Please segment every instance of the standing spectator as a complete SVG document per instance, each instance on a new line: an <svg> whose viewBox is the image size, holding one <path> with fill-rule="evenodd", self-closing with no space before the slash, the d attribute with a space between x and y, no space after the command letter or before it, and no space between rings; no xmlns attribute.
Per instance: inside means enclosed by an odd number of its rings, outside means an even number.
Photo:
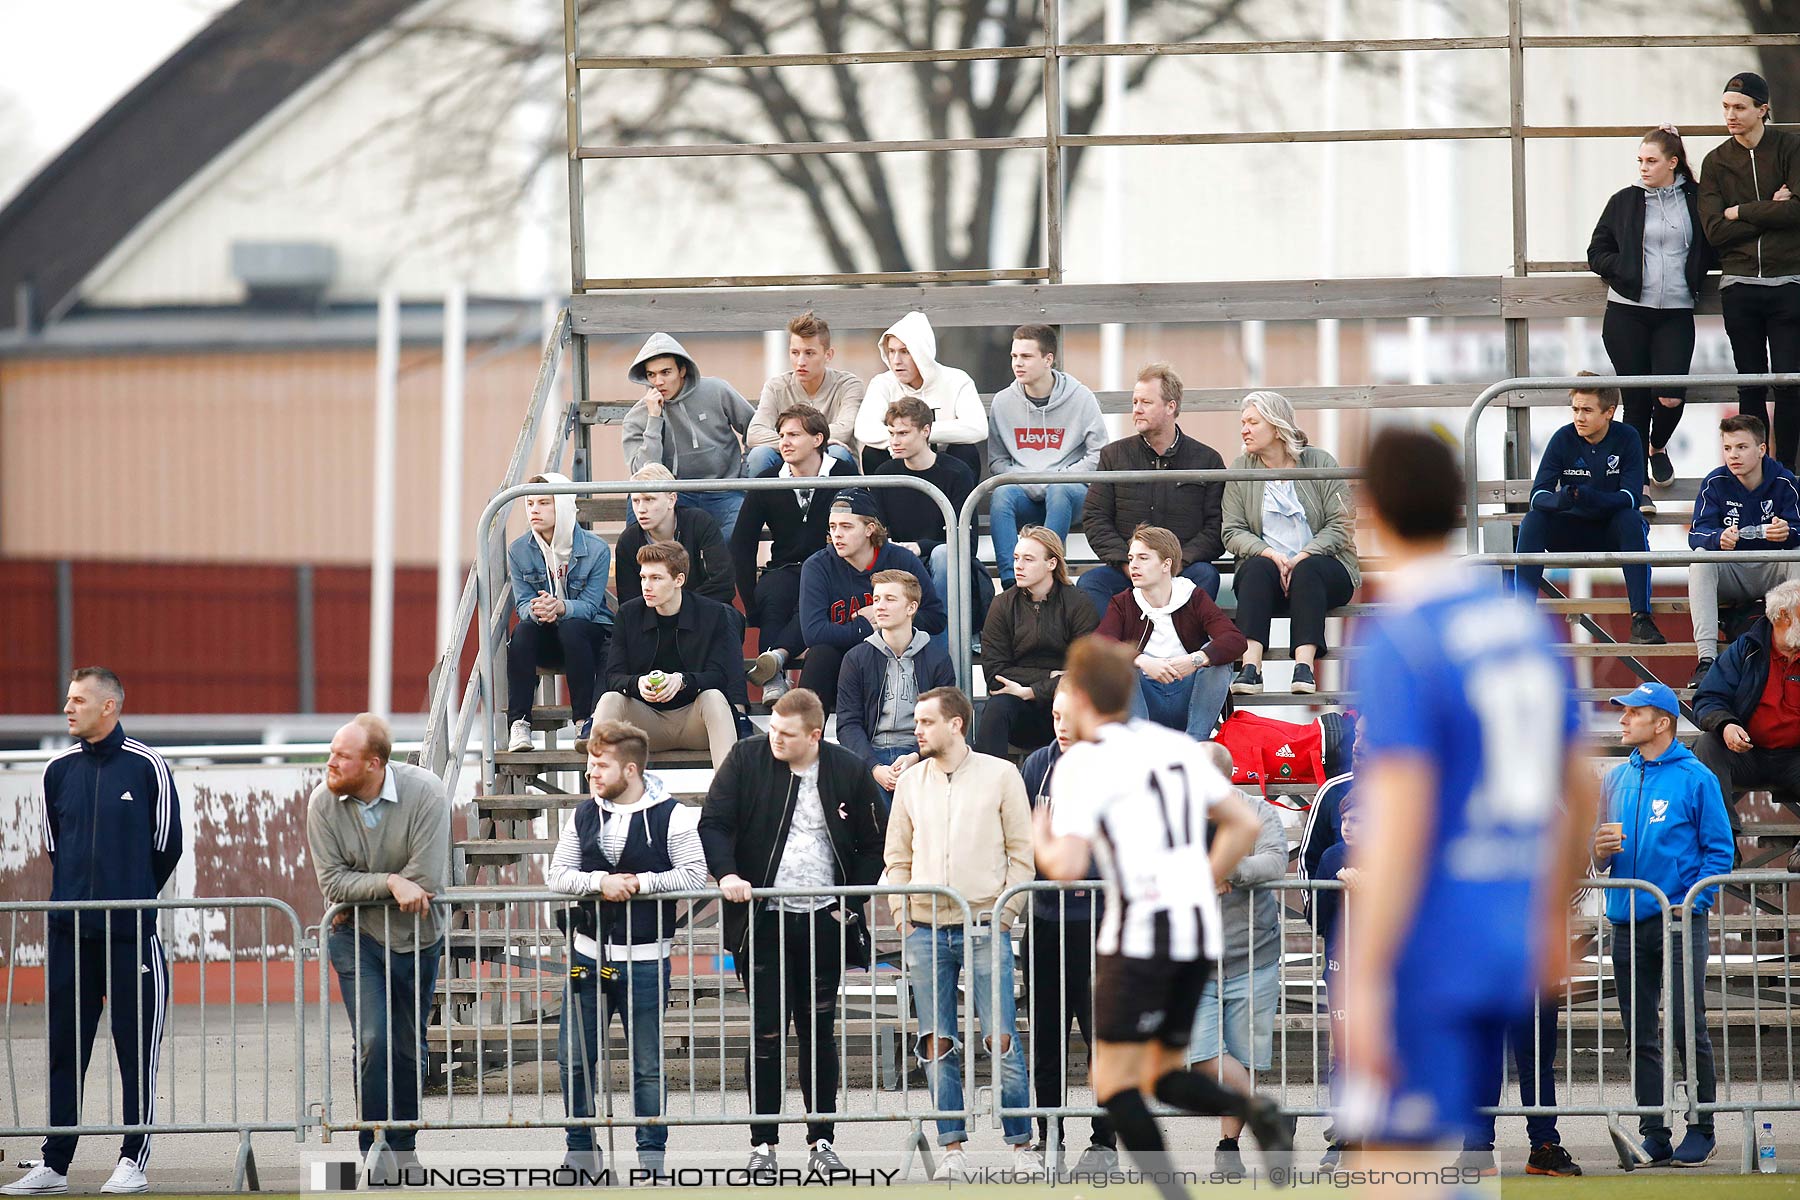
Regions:
<svg viewBox="0 0 1800 1200"><path fill-rule="evenodd" d="M974 474L960 459L936 451L930 441L934 416L930 407L915 397L902 397L889 406L887 420L889 460L875 470L876 475L900 475L915 478L937 487L959 513L975 484ZM890 488L876 492L890 540L913 552L928 567L930 582L940 597L947 597L949 530L937 502L913 489ZM976 564L973 540L969 560L978 578L970 582L978 601L976 612L986 610L979 600L982 591L991 600L992 586Z"/></svg>
<svg viewBox="0 0 1800 1200"><path fill-rule="evenodd" d="M864 473L873 473L888 458L886 420L889 405L903 397L918 398L934 410L932 444L964 462L973 477L981 477L980 447L988 438L988 420L972 378L963 370L937 362L937 340L926 314L913 310L884 332L877 346L887 370L871 379L855 425L855 436L862 446Z"/></svg>
<svg viewBox="0 0 1800 1200"><path fill-rule="evenodd" d="M1097 872L1090 870L1087 888L1034 891L1024 956L1031 974L1027 990L1032 1034L1032 1075L1039 1108L1060 1108L1064 1104L1069 1022L1077 1024L1091 1059L1096 1041L1093 1030L1095 923L1104 894ZM1054 740L1028 755L1020 772L1034 812L1052 809L1051 784L1057 762L1075 740L1065 693L1057 686L1052 708ZM1090 1141L1072 1171L1078 1177L1105 1175L1118 1168L1117 1137L1105 1113L1091 1118ZM1039 1154L1047 1153L1053 1141L1060 1162L1063 1127L1059 1122L1053 1139L1049 1120L1038 1117Z"/></svg>
<svg viewBox="0 0 1800 1200"><path fill-rule="evenodd" d="M1705 1015L1708 914L1718 899L1718 887L1702 890L1685 909L1682 901L1698 880L1731 870L1734 846L1724 801L1716 779L1675 736L1680 704L1667 686L1652 681L1610 701L1621 708L1621 744L1633 748L1629 759L1611 770L1603 781L1603 819L1592 838L1592 864L1616 880L1640 880L1658 887L1686 917L1685 928L1669 932L1669 962L1682 963L1684 939L1688 943L1694 1010L1691 1014L1697 1088L1690 1100L1706 1106L1715 1100L1714 1064ZM1623 1022L1631 1034L1637 1105L1652 1107L1663 1103L1659 1003L1662 994L1665 932L1661 910L1642 893L1610 888L1605 894L1605 914L1613 928L1613 976ZM1700 1166L1714 1154L1713 1114L1704 1110L1693 1118L1680 1145L1671 1147L1671 1131L1658 1113L1640 1116L1641 1147L1624 1147L1640 1165ZM1669 979L1675 1043L1670 1053L1683 1052L1689 1033L1683 980Z"/></svg>
<svg viewBox="0 0 1800 1200"><path fill-rule="evenodd" d="M886 801L892 796L899 774L918 760L913 713L921 692L955 685L955 675L946 650L913 624L923 595L918 579L904 570L884 570L872 575L872 601L867 611L875 631L844 656L839 682L838 742L864 760Z"/></svg>
<svg viewBox="0 0 1800 1200"><path fill-rule="evenodd" d="M644 395L628 412L622 425L622 446L628 469L634 472L655 461L669 468L677 480L732 480L744 476L743 439L755 412L746 399L722 378L702 377L695 362L678 341L666 333L654 333L648 339L628 370L629 380L647 387ZM705 509L716 519L723 536L730 539L745 494L740 491L683 492L679 503Z"/></svg>
<svg viewBox="0 0 1800 1200"><path fill-rule="evenodd" d="M1800 485L1793 474L1767 454L1766 432L1759 418L1739 413L1720 422L1723 465L1706 475L1697 494L1688 540L1693 549L1717 551L1763 551L1795 548L1800 542ZM1712 665L1718 649L1720 593L1730 602L1756 600L1780 582L1800 577L1800 561L1729 564L1695 563L1689 567L1689 605L1699 661L1688 687L1698 689Z"/></svg>
<svg viewBox="0 0 1800 1200"><path fill-rule="evenodd" d="M1341 1074L1346 1054L1344 998L1344 907L1357 884L1358 870L1349 863L1358 843L1359 821L1354 791L1345 790L1339 798L1336 839L1323 849L1308 878L1325 884L1338 883L1342 888L1328 887L1306 893L1313 933L1323 942L1324 954L1321 974L1325 986L1332 1053L1327 1070L1327 1088L1334 1112L1342 1105ZM1328 1145L1319 1165L1322 1171L1338 1170L1351 1147L1338 1131L1335 1114L1324 1133Z"/></svg>
<svg viewBox="0 0 1800 1200"><path fill-rule="evenodd" d="M1250 892L1255 885L1280 880L1287 870L1288 839L1276 805L1251 801L1260 822L1255 844L1228 876L1215 882L1220 908L1223 950L1216 971L1202 988L1187 1056L1189 1066L1212 1076L1225 1086L1246 1094L1254 1090L1254 1072L1271 1070L1274 1026L1280 997L1282 944L1280 907L1275 891ZM1221 1118L1221 1138L1215 1151L1215 1170L1245 1173L1239 1142L1245 1121L1227 1114ZM1224 778L1229 779L1233 768L1229 752L1214 742L1205 747ZM1271 1148L1263 1147L1267 1159Z"/></svg>
<svg viewBox="0 0 1800 1200"><path fill-rule="evenodd" d="M1667 125L1645 133L1637 155L1639 182L1620 190L1610 198L1593 232L1587 255L1588 266L1609 284L1602 338L1616 375L1685 375L1689 371L1695 339L1694 309L1705 275L1716 259L1701 227L1696 176L1678 131ZM1639 432L1647 458L1649 482L1660 487L1673 482L1673 466L1666 449L1682 415L1685 393L1681 388L1652 389L1636 388L1624 391L1625 422Z"/></svg>
<svg viewBox="0 0 1800 1200"><path fill-rule="evenodd" d="M1325 625L1328 612L1349 602L1361 579L1355 540L1355 508L1344 480L1267 479L1227 483L1223 503L1223 540L1235 560L1236 623L1248 641L1243 668L1230 688L1234 693L1255 694L1263 691L1262 665L1273 616L1286 613L1290 618L1290 643L1294 665L1291 688L1296 694L1316 691L1315 659L1327 650ZM1233 469L1330 469L1339 465L1331 454L1307 443L1290 402L1278 392L1257 391L1247 394L1239 423L1245 453L1232 463Z"/></svg>
<svg viewBox="0 0 1800 1200"><path fill-rule="evenodd" d="M1727 649L1707 675L1693 700L1694 721L1704 732L1693 748L1700 762L1713 771L1729 809L1737 789L1772 788L1791 792L1800 791L1800 581L1788 580L1771 589L1765 597L1765 615Z"/></svg>
<svg viewBox="0 0 1800 1200"><path fill-rule="evenodd" d="M530 529L508 547L508 567L517 619L507 645L509 751L529 751L533 745L530 719L538 666L562 667L567 678L572 712L580 725L576 736L585 737L601 668L605 661L613 620L606 593L611 553L603 540L576 523L574 495L537 495L524 498ZM566 476L552 473L532 476L530 483L569 483Z"/></svg>
<svg viewBox="0 0 1800 1200"><path fill-rule="evenodd" d="M991 607L982 635L982 665L988 694L975 743L979 752L1005 758L1010 744L1034 751L1052 740L1052 697L1070 644L1095 630L1099 622L1089 597L1070 582L1062 540L1051 530L1038 526L1023 529L1013 551L1013 584Z"/></svg>
<svg viewBox="0 0 1800 1200"><path fill-rule="evenodd" d="M860 758L840 746L822 741L825 713L814 693L796 688L775 701L768 733L739 741L711 781L699 827L708 865L723 894L722 940L748 993L754 1030L747 1065L752 1113L779 1113L784 1105L787 1028L791 1022L797 1037L801 1092L808 1112L829 1113L836 1110L839 1068L835 1031L836 1002L844 966L839 947L856 966L869 967L871 943L862 905L822 896L767 899L751 907L752 888L823 889L876 884L881 877L884 824L874 783ZM825 1120L808 1123L809 1168L828 1178L844 1166L832 1150L833 1123ZM779 1129L771 1122L750 1125L752 1176L775 1172Z"/></svg>
<svg viewBox="0 0 1800 1200"><path fill-rule="evenodd" d="M1089 485L1082 527L1100 565L1082 574L1079 586L1088 594L1097 613L1103 613L1112 598L1130 586L1125 567L1132 531L1145 524L1170 529L1180 540L1185 568L1182 575L1216 599L1221 579L1214 563L1225 551L1221 527L1223 483L1180 482L1116 484L1097 480ZM1134 433L1106 445L1097 464L1100 471L1223 469L1225 464L1215 449L1183 433L1178 426L1184 384L1171 364L1160 362L1143 367L1133 388L1131 415Z"/></svg>
<svg viewBox="0 0 1800 1200"><path fill-rule="evenodd" d="M1020 774L1008 761L974 752L965 740L974 715L968 698L956 688L938 688L921 695L915 710L917 739L922 761L900 776L885 842L886 882L892 886L943 886L959 891L981 923L967 943L961 913L934 894L889 897L893 919L904 938L904 954L919 1022L917 1055L929 1079L934 1105L947 1112L964 1108L957 989L964 966L984 1045L999 1064L1001 1105L1013 1109L1030 1105L1027 1069L1018 1040L1014 988L1009 978L995 988L994 963L1012 964L1011 930L1025 906L1026 892L1016 893L1003 909L994 909L1001 892L1034 879L1032 819ZM945 1182L968 1178L965 1122L953 1118L938 1121L938 1142L946 1149L935 1178ZM1003 1117L1003 1140L1014 1148L1012 1171L1020 1177L1041 1176L1042 1160L1030 1149L1031 1123L1027 1117Z"/></svg>
<svg viewBox="0 0 1800 1200"><path fill-rule="evenodd" d="M1647 524L1639 511L1645 476L1642 443L1634 431L1613 421L1621 397L1617 388L1571 390L1572 423L1559 429L1548 441L1533 482L1529 511L1520 523L1516 547L1521 554L1548 551L1647 551ZM1622 567L1631 613L1631 643L1663 645L1666 641L1650 612L1650 567L1642 564ZM1521 565L1515 569L1515 587L1534 601L1544 568Z"/></svg>
<svg viewBox="0 0 1800 1200"><path fill-rule="evenodd" d="M1113 598L1095 630L1100 637L1133 646L1140 678L1132 706L1132 714L1187 733L1200 742L1210 739L1231 688L1231 663L1246 648L1243 634L1204 591L1177 573L1181 566L1180 545L1173 532L1155 527L1140 527L1132 536L1127 566L1134 588Z"/></svg>
<svg viewBox="0 0 1800 1200"><path fill-rule="evenodd" d="M1731 77L1721 99L1727 132L1732 136L1708 153L1702 163L1698 205L1705 235L1720 257L1722 308L1736 368L1740 373L1789 372L1800 370L1800 207L1791 203L1800 184L1800 135L1768 125L1770 88L1761 75L1745 72ZM1766 386L1740 386L1739 412L1758 417L1773 433L1774 457L1790 469L1800 469L1800 391L1791 386L1776 388L1772 426Z"/></svg>
<svg viewBox="0 0 1800 1200"><path fill-rule="evenodd" d="M749 680L762 688L763 700L772 703L788 686L786 671L789 658L797 658L805 645L798 612L802 567L809 556L825 547L832 494L829 489L805 488L749 492L730 542L738 592L744 600L748 623L759 628L759 655L749 670ZM780 467L764 470L759 477L810 478L849 473L841 461L822 452L830 431L823 414L807 405L795 405L778 416ZM769 557L759 574L757 561L760 542L766 528L771 544Z"/></svg>
<svg viewBox="0 0 1800 1200"><path fill-rule="evenodd" d="M992 397L988 441L989 474L1094 470L1108 438L1097 398L1087 386L1055 368L1058 344L1056 332L1045 324L1027 324L1015 329L1010 353L1014 382ZM1002 589L1012 586L1012 553L1021 525L1043 525L1065 540L1073 524L1080 519L1087 492L1086 483L1052 484L1036 483L997 488L990 500L990 525Z"/></svg>
<svg viewBox="0 0 1800 1200"><path fill-rule="evenodd" d="M736 596L734 570L726 543L713 516L701 508L677 505L678 492L636 492L630 496L630 507L636 522L627 523L619 537L616 560L616 599L620 605L640 595L637 552L652 542L678 542L686 550L692 570L689 591L730 607ZM633 481L672 481L674 476L662 464L650 464L632 474Z"/></svg>
<svg viewBox="0 0 1800 1200"><path fill-rule="evenodd" d="M442 782L427 769L391 761L392 735L386 720L364 712L339 729L332 738L325 779L310 795L307 817L308 845L320 888L328 905L355 905L338 911L326 933L326 950L356 1039L359 1117L363 1122L418 1121L424 1046L447 922L443 895L449 883L450 807ZM415 1129L387 1129L385 1161L370 1165L371 1181L399 1181L417 1161ZM367 1157L375 1140L372 1129L358 1134L359 1149Z"/></svg>
<svg viewBox="0 0 1800 1200"><path fill-rule="evenodd" d="M788 322L788 356L792 369L766 381L747 432L747 474L755 477L780 464L778 416L799 403L819 410L829 423L830 439L825 451L851 469L856 467L854 428L865 392L863 381L854 374L830 366L835 356L828 323L809 310Z"/></svg>
<svg viewBox="0 0 1800 1200"><path fill-rule="evenodd" d="M1537 995L1533 1012L1510 1023L1505 1034L1517 1077L1519 1098L1522 1107L1556 1107L1555 1060L1559 1037L1559 1004L1556 996ZM1526 1115L1526 1132L1530 1147L1525 1174L1558 1177L1581 1176L1583 1171L1561 1143L1555 1113ZM1463 1149L1455 1165L1491 1177L1499 1174L1495 1158L1496 1118L1491 1114L1477 1114L1475 1128L1464 1134ZM1484 1082L1490 1085L1478 1101L1482 1107L1498 1106L1502 1098L1503 1073L1495 1071Z"/></svg>
<svg viewBox="0 0 1800 1200"><path fill-rule="evenodd" d="M184 852L179 800L166 760L145 744L127 736L120 722L125 690L116 674L104 667L82 667L71 674L63 710L74 744L51 760L44 771L44 842L52 866L50 901L156 899ZM46 1046L48 1057L48 1123L53 1126L79 1126L86 1071L102 1006L109 1010L112 1045L120 1076L121 1124L150 1124L155 1118L156 1077L168 998L168 970L154 909L51 913L46 917ZM63 1193L78 1141L76 1134L55 1134L42 1139L43 1160L1 1191L9 1196ZM124 1136L118 1161L102 1192L146 1192L150 1135L137 1133Z"/></svg>
<svg viewBox="0 0 1800 1200"><path fill-rule="evenodd" d="M652 751L707 748L716 769L737 740L736 716L748 708L741 662L741 638L732 612L719 603L684 592L689 558L678 542L657 542L638 550L642 596L625 603L618 614L620 635L614 639L608 663L606 689L593 715L601 722L627 722L645 731Z"/></svg>
<svg viewBox="0 0 1800 1200"><path fill-rule="evenodd" d="M662 1116L664 1018L671 978L670 956L679 916L677 901L627 903L634 898L704 888L708 870L698 831L700 811L677 800L659 778L645 773L651 743L644 731L629 723L602 719L587 740L586 777L593 803L581 803L562 825L545 882L550 891L598 899L572 907L570 979L559 1024L557 1054L566 1113L573 1117L594 1117L599 1036L617 1012L626 1040L635 1116ZM598 1178L603 1168L591 1125L567 1127L565 1166ZM635 1127L639 1168L663 1174L668 1126L647 1124Z"/></svg>
<svg viewBox="0 0 1800 1200"><path fill-rule="evenodd" d="M925 577L925 567L914 554L889 542L875 497L866 489L852 488L842 490L832 502L828 530L831 545L809 557L802 568L799 610L807 650L799 684L817 693L828 712L835 710L839 671L845 654L875 631L861 611L873 602L873 575L886 570L904 570L917 579ZM943 601L933 589L924 589L914 623L928 634L942 634L947 626Z"/></svg>

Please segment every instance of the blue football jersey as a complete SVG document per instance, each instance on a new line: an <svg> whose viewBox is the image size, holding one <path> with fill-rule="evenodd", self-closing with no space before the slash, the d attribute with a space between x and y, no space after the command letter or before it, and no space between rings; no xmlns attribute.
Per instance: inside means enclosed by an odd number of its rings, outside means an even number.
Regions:
<svg viewBox="0 0 1800 1200"><path fill-rule="evenodd" d="M1549 862L1547 827L1560 802L1566 756L1581 721L1566 663L1556 652L1551 626L1529 603L1503 593L1496 580L1449 558L1416 563L1394 576L1390 608L1363 625L1352 671L1364 721L1362 754L1370 764L1390 754L1423 755L1436 770L1435 825L1422 862L1423 888L1396 962L1396 995L1408 1010L1422 1002L1484 1008L1528 1001L1544 931L1531 929L1534 896Z"/></svg>

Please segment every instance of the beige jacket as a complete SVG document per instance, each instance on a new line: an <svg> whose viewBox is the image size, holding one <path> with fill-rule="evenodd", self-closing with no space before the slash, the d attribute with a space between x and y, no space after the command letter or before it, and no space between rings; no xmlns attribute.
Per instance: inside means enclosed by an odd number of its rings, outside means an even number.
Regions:
<svg viewBox="0 0 1800 1200"><path fill-rule="evenodd" d="M1005 759L972 752L954 775L946 775L933 758L924 760L905 771L898 780L887 828L884 884L942 885L956 890L969 902L971 915L980 921L1005 889L1035 878L1032 822L1028 798L1019 771ZM897 916L907 902L912 922L937 925L960 923L960 911L938 899L934 915L933 895L889 896L890 909ZM1022 892L1015 895L994 922L1007 929L1017 921L1030 896Z"/></svg>

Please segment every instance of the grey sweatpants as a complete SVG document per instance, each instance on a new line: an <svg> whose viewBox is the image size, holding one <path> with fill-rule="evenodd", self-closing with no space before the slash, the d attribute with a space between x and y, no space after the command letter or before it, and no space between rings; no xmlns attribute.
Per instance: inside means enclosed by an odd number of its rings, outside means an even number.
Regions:
<svg viewBox="0 0 1800 1200"><path fill-rule="evenodd" d="M1740 564L1694 564L1690 567L1688 589L1694 639L1699 646L1699 657L1711 659L1716 656L1719 634L1719 604L1722 596L1726 601L1741 602L1762 597L1769 590L1788 579L1800 579L1800 561L1790 562L1748 562Z"/></svg>

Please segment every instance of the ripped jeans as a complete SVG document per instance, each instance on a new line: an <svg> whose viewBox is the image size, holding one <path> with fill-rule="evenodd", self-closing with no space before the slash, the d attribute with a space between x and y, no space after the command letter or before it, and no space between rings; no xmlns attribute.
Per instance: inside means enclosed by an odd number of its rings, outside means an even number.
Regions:
<svg viewBox="0 0 1800 1200"><path fill-rule="evenodd" d="M980 926L965 946L965 930L960 926L933 927L913 924L904 941L904 956L920 1030L916 1050L929 1081L934 1105L941 1110L959 1110L965 1105L957 982L967 959L971 993L980 1033L992 1063L997 1041L1004 1039L1007 1048L999 1054L999 1087L1001 1107L1024 1108L1030 1104L1027 1064L1018 1039L1011 932ZM1028 1116L1003 1117L1003 1139L1009 1145L1025 1145L1031 1141L1032 1125ZM967 1140L965 1120L954 1118L937 1121L938 1143L946 1146ZM995 939L1005 974L1001 979L998 998L994 993ZM949 1040L949 1052L933 1056L933 1035Z"/></svg>
<svg viewBox="0 0 1800 1200"><path fill-rule="evenodd" d="M735 971L748 989L754 1030L747 1064L752 1114L777 1114L786 1104L787 1047L797 1048L801 1096L808 1112L825 1115L836 1111L840 1068L835 1028L836 1007L842 973L840 946L841 925L834 915L836 904L811 912L773 911L760 902L750 921L744 952L735 957ZM762 1120L749 1126L750 1144L779 1144L777 1124ZM807 1123L807 1144L833 1139L834 1125L830 1120Z"/></svg>

